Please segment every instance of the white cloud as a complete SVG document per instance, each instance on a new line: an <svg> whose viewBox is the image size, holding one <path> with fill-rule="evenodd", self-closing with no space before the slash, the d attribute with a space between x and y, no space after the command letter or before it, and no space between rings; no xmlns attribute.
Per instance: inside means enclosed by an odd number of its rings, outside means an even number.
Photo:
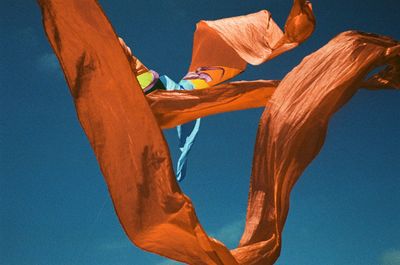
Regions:
<svg viewBox="0 0 400 265"><path fill-rule="evenodd" d="M384 252L381 258L381 264L384 265L400 265L400 250L392 249Z"/></svg>
<svg viewBox="0 0 400 265"><path fill-rule="evenodd" d="M37 64L39 69L48 72L57 72L55 71L59 70L59 64L57 58L54 53L46 53L39 56L39 58L37 60Z"/></svg>
<svg viewBox="0 0 400 265"><path fill-rule="evenodd" d="M223 242L230 248L236 247L239 242L244 226L244 222L242 221L234 221L234 222L227 224L211 235L212 236L219 240Z"/></svg>

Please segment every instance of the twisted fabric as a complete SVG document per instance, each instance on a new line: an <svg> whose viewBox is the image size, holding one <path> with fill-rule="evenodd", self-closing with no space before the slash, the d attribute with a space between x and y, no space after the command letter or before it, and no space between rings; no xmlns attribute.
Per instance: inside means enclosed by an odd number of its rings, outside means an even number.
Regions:
<svg viewBox="0 0 400 265"><path fill-rule="evenodd" d="M92 0L40 0L46 34L61 64L76 107L79 120L91 144L107 184L119 220L128 237L137 247L188 264L203 265L250 265L273 264L279 256L281 245L281 235L288 211L290 191L302 172L317 154L323 143L329 119L342 105L346 103L361 85L374 89L393 87L400 88L400 44L389 38L356 32L347 32L339 35L318 51L307 57L279 83L266 81L224 84L218 89L211 88L201 91L161 91L146 98L137 82L133 68L126 56L112 27L96 1ZM261 106L265 103L267 107L260 121L253 164L245 229L239 247L230 251L219 241L208 236L200 224L191 201L181 190L176 182L167 145L161 131L161 127L167 127L208 115L234 110ZM309 8L303 0L294 3L305 3L295 10L296 16L290 20L297 25L309 17ZM284 35L284 42L301 39L305 32L296 30ZM383 71L365 81L368 72L381 65L388 65ZM293 24L287 23L287 30ZM249 89L241 89L249 84ZM230 93L222 91L226 87Z"/></svg>

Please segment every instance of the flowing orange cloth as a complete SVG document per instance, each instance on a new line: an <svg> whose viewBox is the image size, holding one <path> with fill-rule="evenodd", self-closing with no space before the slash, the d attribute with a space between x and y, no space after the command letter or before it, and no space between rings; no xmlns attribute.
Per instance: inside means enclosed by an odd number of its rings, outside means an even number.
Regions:
<svg viewBox="0 0 400 265"><path fill-rule="evenodd" d="M270 82L262 89L260 83L242 94L231 107L229 98L234 98L241 93L215 93L175 95L169 100L179 102L175 109L184 109L182 119L177 111L171 116L160 114L164 110L173 110L173 106L161 95L146 99L137 82L135 75L114 31L99 5L94 0L40 0L46 34L61 64L75 103L78 117L94 151L107 184L117 215L127 235L136 246L160 255L189 264L200 265L273 264L279 255L282 229L287 215L290 190L302 172L315 156L321 147L330 116L353 95L361 83L370 88L399 87L400 75L399 43L387 38L353 32L341 34L320 50L309 56L279 84L261 120L256 145L245 230L239 247L231 252L220 242L208 236L201 226L189 198L183 194L176 182L167 145L159 126L173 126L174 121L195 119L200 116L247 107L240 99L249 100L251 93L258 98L250 100L249 106L258 106L272 95L267 92L271 86ZM364 78L371 69L382 64L390 65L382 73L364 82ZM284 37L295 39L301 33ZM223 103L221 109L212 99ZM229 89L235 90L235 84L228 84ZM200 110L202 114L194 113L190 110ZM182 102L174 97L183 97Z"/></svg>
<svg viewBox="0 0 400 265"><path fill-rule="evenodd" d="M237 75L245 70L247 63L257 65L265 62L279 55L296 47L307 39L315 29L315 19L312 10L311 4L305 0L294 0L293 6L285 24L285 32L282 31L272 18L271 14L266 9L252 14L241 16L221 19L213 21L200 21L197 25L194 36L192 57L192 61L188 71L195 72L205 66L224 67L223 72L200 70L212 76L212 81L207 84L211 86L221 83Z"/></svg>
<svg viewBox="0 0 400 265"><path fill-rule="evenodd" d="M157 119L158 123L161 128L172 128L176 126L201 117L226 112L260 107L264 107L274 92L276 87L280 82L276 80L259 80L255 81L242 81L223 84L210 88L198 90L181 90L171 91L157 90L147 95L146 96L154 115Z"/></svg>
<svg viewBox="0 0 400 265"><path fill-rule="evenodd" d="M259 126L254 155L245 230L238 249L232 251L239 264L271 264L278 258L281 245L281 235L288 212L290 192L301 174L318 153L323 144L329 120L332 115L351 98L361 85L365 85L370 88L400 88L400 43L389 38L375 35L356 32L346 32L339 35L318 51L308 56L283 79L277 88L262 116ZM388 64L384 70L369 80L363 80L373 68Z"/></svg>

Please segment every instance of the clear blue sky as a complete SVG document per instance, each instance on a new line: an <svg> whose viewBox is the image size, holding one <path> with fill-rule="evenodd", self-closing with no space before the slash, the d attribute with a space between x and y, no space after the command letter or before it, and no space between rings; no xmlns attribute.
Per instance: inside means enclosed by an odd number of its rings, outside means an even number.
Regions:
<svg viewBox="0 0 400 265"><path fill-rule="evenodd" d="M39 9L35 1L17 0L2 0L0 11L1 30L0 55L0 202L0 265L172 265L161 257L141 251L129 243L118 222L93 153L77 120L73 104L62 73L43 33ZM292 194L290 212L284 232L282 253L278 265L400 265L400 91L381 91L375 92L360 90L350 102L334 116L330 124L327 140L320 154L301 177ZM207 231L234 247L240 235L244 221L254 140L261 109L213 116L203 119L200 134L190 159L187 179L180 185L192 199L200 219ZM192 39L195 23L201 19L214 19L244 14L264 9L270 10L275 20L282 26L290 9L292 0L231 0L227 1L195 0L150 0L144 1L100 0L101 4L117 31L148 66L177 80L185 73L190 61ZM348 29L354 29L388 35L400 40L399 14L400 8L398 0L363 1L355 0L315 1L314 5L317 21L317 28L313 36L300 47L262 66L250 67L240 79L280 79L306 55L316 50L337 34ZM173 151L177 143L174 130L165 132ZM175 160L178 155L174 150L171 154Z"/></svg>

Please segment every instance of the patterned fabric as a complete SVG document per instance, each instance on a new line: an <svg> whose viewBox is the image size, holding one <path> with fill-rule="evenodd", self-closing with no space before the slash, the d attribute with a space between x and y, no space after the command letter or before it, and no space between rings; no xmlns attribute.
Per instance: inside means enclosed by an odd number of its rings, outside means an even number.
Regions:
<svg viewBox="0 0 400 265"><path fill-rule="evenodd" d="M182 181L186 175L188 156L194 143L200 127L200 118L193 121L177 126L177 132L179 141L179 145L180 155L177 163L176 170L176 177L178 181ZM151 93L153 91L157 89L172 90L193 90L194 86L191 80L182 79L178 84L166 75L162 75L158 78L158 74L155 71L151 70L150 71L138 76L137 78L145 94ZM141 77L143 81L146 77L146 82L143 82L143 87L140 79ZM150 74L153 79L150 81L148 78ZM148 85L145 88L144 85ZM156 76L158 79L155 80Z"/></svg>
<svg viewBox="0 0 400 265"><path fill-rule="evenodd" d="M282 31L272 18L270 13L265 10L242 16L226 18L210 21L203 20L197 23L193 40L192 57L188 72L178 84L166 76L159 77L155 71L150 70L133 55L130 49L121 38L119 40L129 58L132 68L145 94L148 94L157 89L174 90L180 90L205 89L216 86L235 77L244 71L248 64L258 65L272 59L277 56L296 47L310 36L314 29L315 23L311 3L304 0L295 0L285 25L286 30ZM186 173L188 156L198 133L201 119L197 120L178 126L179 149L181 153L176 168L176 176L178 181L184 180Z"/></svg>

